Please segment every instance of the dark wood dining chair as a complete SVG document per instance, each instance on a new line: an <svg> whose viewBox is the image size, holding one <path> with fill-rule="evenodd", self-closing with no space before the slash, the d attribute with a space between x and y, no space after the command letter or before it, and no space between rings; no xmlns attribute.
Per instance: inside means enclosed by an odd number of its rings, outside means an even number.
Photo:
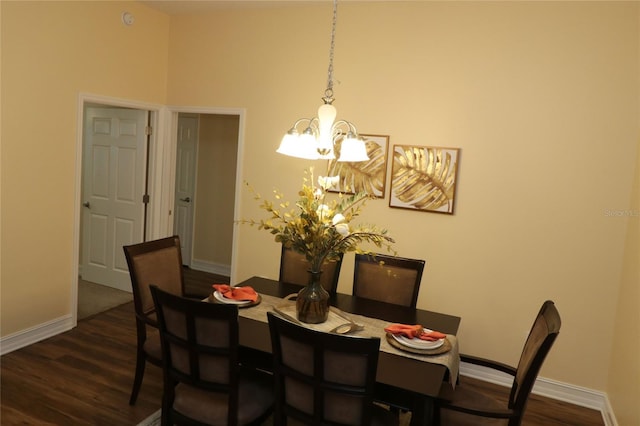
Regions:
<svg viewBox="0 0 640 426"><path fill-rule="evenodd" d="M162 425L218 425L223 426L260 425L272 414L274 401L272 376L264 371L244 368L239 361L239 333L238 310L237 305L208 303L172 294L152 285L151 290L156 309L161 339L163 368Z"/></svg>
<svg viewBox="0 0 640 426"><path fill-rule="evenodd" d="M309 283L309 273L310 265L304 255L282 245L279 278L280 282L305 286ZM326 262L323 267L323 272L321 278L321 283L324 289L331 294L336 294L340 271L343 258L343 254L341 253L338 261Z"/></svg>
<svg viewBox="0 0 640 426"><path fill-rule="evenodd" d="M474 425L501 425L516 426L521 424L530 393L543 363L559 333L561 322L560 316L553 301L545 301L539 311L536 317L524 346L517 368L498 362L468 355L461 355L461 361L497 370L510 375L514 378L510 391L504 395L504 402L500 402L488 395L483 394L476 390L465 387L464 382L459 383L454 391L449 383L443 383L439 398L435 401L434 414L435 424L440 424L448 426Z"/></svg>
<svg viewBox="0 0 640 426"><path fill-rule="evenodd" d="M271 337L276 399L274 418L274 425L285 425L290 424L310 426L319 425L345 426L398 425L398 419L396 415L373 403L373 397L380 342L380 338L369 338L355 337L322 332L294 324L272 313L267 313Z"/></svg>
<svg viewBox="0 0 640 426"><path fill-rule="evenodd" d="M146 362L161 367L161 354L160 339L157 328L158 327L154 304L149 288L153 284L176 295L184 295L184 282L182 272L182 261L179 236L174 236L140 243L123 247L129 270L131 280L135 313L137 341L136 369L129 404L134 406L143 380Z"/></svg>
<svg viewBox="0 0 640 426"><path fill-rule="evenodd" d="M425 265L424 260L406 258L381 254L362 254L356 253L355 258L353 289L353 295L359 297L410 307L416 309L418 294Z"/></svg>

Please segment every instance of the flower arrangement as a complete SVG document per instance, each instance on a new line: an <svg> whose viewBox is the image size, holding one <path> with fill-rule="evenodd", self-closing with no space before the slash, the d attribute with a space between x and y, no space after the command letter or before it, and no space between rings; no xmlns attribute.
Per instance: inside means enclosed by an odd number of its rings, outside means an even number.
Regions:
<svg viewBox="0 0 640 426"><path fill-rule="evenodd" d="M378 247L386 247L389 252L394 241L385 230L372 225L361 224L356 226L352 224L353 219L359 216L366 201L375 197L364 192L348 195L339 192L335 199L327 200L327 190L338 183L339 177L330 177L318 176L317 187L314 183L313 167L304 173L302 189L298 192L299 198L292 210L288 201L283 201L283 195L278 191L274 191L276 203L263 198L250 187L255 199L262 202L260 206L270 214L270 218L259 220L242 220L241 223L246 223L268 231L275 236L275 241L283 244L304 255L311 265L311 272L319 271L325 262L336 261L341 253L352 251L363 253L358 244L369 242Z"/></svg>

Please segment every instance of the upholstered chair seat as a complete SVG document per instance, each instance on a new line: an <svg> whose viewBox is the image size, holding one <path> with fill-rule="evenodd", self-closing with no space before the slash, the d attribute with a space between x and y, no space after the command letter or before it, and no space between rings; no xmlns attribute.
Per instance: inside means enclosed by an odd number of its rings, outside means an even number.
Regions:
<svg viewBox="0 0 640 426"><path fill-rule="evenodd" d="M480 425L500 425L517 426L521 425L530 393L544 361L559 333L562 321L553 301L548 300L543 303L534 321L523 348L517 368L512 367L503 363L483 358L461 354L461 361L502 372L513 377L511 389L505 388L504 397L498 400L483 393L479 390L466 388L463 379L454 389L447 383L443 383L434 407L434 423L445 426Z"/></svg>
<svg viewBox="0 0 640 426"><path fill-rule="evenodd" d="M155 359L161 360L162 356L160 337L158 330L152 330L147 332L147 337L143 345L144 350L147 356L151 357Z"/></svg>
<svg viewBox="0 0 640 426"><path fill-rule="evenodd" d="M455 392L452 391L449 382L443 384L441 395L449 395L451 403L466 407L471 410L479 412L505 412L505 400L500 401L489 396L467 388L462 384L456 387ZM441 410L440 417L440 425L463 426L508 426L508 419L501 419L475 416L451 410Z"/></svg>
<svg viewBox="0 0 640 426"><path fill-rule="evenodd" d="M239 330L238 309L237 305L208 303L175 295L152 285L150 288L158 318L162 356L163 379L162 425L209 425L220 426L261 425L272 412L274 397L272 376L264 371L246 368L239 360Z"/></svg>
<svg viewBox="0 0 640 426"><path fill-rule="evenodd" d="M213 393L181 383L175 387L175 398L172 409L182 413L192 413L190 417L204 424L218 426L226 426L228 415L227 395L219 393ZM254 371L243 371L239 377L238 390L238 406L242 409L238 410L238 425L251 424L262 417L266 411L272 407L274 399L273 384L271 380L263 374L258 374Z"/></svg>
<svg viewBox="0 0 640 426"><path fill-rule="evenodd" d="M143 379L145 368L147 362L157 366L161 365L160 339L157 330L157 317L149 286L153 284L173 294L184 295L184 283L182 267L181 247L179 237L175 236L148 241L123 247L124 252L130 274L135 312L137 340L136 369L129 404L135 404Z"/></svg>

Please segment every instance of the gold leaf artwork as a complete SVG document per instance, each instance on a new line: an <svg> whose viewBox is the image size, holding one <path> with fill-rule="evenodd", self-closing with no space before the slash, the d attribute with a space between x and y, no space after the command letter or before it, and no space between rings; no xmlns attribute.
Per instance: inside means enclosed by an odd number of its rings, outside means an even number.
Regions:
<svg viewBox="0 0 640 426"><path fill-rule="evenodd" d="M455 191L459 149L450 148L397 145L393 149L393 163L391 181L391 191L390 206L453 214Z"/></svg>
<svg viewBox="0 0 640 426"><path fill-rule="evenodd" d="M339 183L335 189L329 190L333 192L356 193L363 191L373 195L379 198L384 198L385 194L387 152L388 136L370 135L360 135L365 139L367 152L370 161L358 162L339 162L335 160L330 161L329 166L329 176L339 176ZM336 157L339 157L339 144L336 149Z"/></svg>

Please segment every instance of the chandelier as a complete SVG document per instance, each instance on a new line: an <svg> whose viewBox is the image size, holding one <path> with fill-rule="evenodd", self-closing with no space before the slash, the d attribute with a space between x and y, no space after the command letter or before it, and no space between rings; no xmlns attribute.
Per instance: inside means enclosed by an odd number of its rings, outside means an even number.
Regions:
<svg viewBox="0 0 640 426"><path fill-rule="evenodd" d="M366 150L365 141L358 135L355 125L345 120L336 120L337 112L333 104L333 62L337 13L337 0L333 1L333 17L330 48L327 87L322 98L324 103L318 108L318 117L298 119L283 138L277 152L286 155L294 157L313 160L320 159L336 159L335 152L336 144L339 143L340 156L337 161L346 162L356 162L369 160Z"/></svg>

